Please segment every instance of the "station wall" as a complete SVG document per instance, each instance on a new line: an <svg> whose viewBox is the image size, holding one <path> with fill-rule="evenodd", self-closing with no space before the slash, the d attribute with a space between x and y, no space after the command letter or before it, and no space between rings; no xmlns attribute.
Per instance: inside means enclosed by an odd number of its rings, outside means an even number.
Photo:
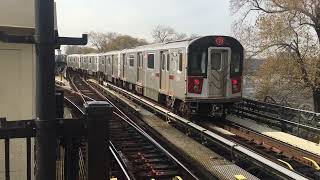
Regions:
<svg viewBox="0 0 320 180"><path fill-rule="evenodd" d="M33 45L19 44L8 44L0 43L0 103L0 117L5 117L9 120L22 120L31 119L35 118L35 58L34 49Z"/></svg>
<svg viewBox="0 0 320 180"><path fill-rule="evenodd" d="M5 117L8 121L19 120L28 120L36 118L35 116L36 108L35 104L36 88L36 78L35 49L35 45L25 44L16 44L0 42L0 117ZM35 31L35 0L1 0L0 5L0 31L13 35L33 35ZM15 180L26 179L27 174L26 167L26 139L15 139L10 141L10 179ZM0 180L4 180L5 178L4 141L0 139ZM33 158L33 147L34 141L32 138L32 160ZM55 29L57 30L56 17L55 19ZM35 169L32 164L31 170Z"/></svg>
<svg viewBox="0 0 320 180"><path fill-rule="evenodd" d="M26 120L35 118L35 60L34 45L20 44L10 44L0 43L0 117L5 117L8 121L17 120ZM27 176L26 165L26 139L15 139L10 141L10 177L14 180L23 179ZM0 166L0 180L4 179L4 169L5 171L4 162L5 162L4 155L4 141L1 139L0 144Z"/></svg>

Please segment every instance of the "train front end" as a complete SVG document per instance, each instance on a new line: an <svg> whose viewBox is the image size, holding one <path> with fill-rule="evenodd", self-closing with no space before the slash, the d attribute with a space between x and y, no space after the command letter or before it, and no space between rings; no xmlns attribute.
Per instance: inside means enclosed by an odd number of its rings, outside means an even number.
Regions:
<svg viewBox="0 0 320 180"><path fill-rule="evenodd" d="M244 55L244 50L241 44L235 38L224 36L207 36L196 39L189 44L188 49L188 61L186 81L186 102L188 102L191 113L202 114L209 114L209 116L223 116L228 112L228 107L242 98L242 71Z"/></svg>

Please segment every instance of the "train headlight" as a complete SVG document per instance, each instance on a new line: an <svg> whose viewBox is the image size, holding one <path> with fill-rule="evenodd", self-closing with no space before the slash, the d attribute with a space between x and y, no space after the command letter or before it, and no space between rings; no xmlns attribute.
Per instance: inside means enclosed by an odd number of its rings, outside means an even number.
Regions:
<svg viewBox="0 0 320 180"><path fill-rule="evenodd" d="M234 93L232 94L237 93L241 91L241 78L239 77L237 78L235 78L231 79L232 89L232 93Z"/></svg>
<svg viewBox="0 0 320 180"><path fill-rule="evenodd" d="M203 81L203 77L190 77L192 76L188 77L188 92L190 93L201 94L202 90Z"/></svg>

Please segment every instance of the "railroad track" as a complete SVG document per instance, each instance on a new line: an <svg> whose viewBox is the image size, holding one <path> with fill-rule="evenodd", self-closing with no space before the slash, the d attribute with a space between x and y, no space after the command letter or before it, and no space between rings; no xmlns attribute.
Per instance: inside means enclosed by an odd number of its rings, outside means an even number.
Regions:
<svg viewBox="0 0 320 180"><path fill-rule="evenodd" d="M171 154L167 151L150 136L146 133L133 121L103 95L92 87L79 76L75 74L75 76L70 77L72 87L76 92L70 94L81 96L82 102L91 101L107 101L113 105L115 109L113 119L110 123L110 149L114 150L112 154L117 157L117 161L119 161L120 165L125 168L128 178L133 179L172 179L176 178L191 179L199 179ZM77 100L79 104L79 97Z"/></svg>
<svg viewBox="0 0 320 180"><path fill-rule="evenodd" d="M320 176L318 162L320 162L320 157L314 154L280 141L256 132L226 120L215 124L216 125L212 126L212 122L205 122L201 123L202 126L214 132L224 136L231 140L240 144L257 152L267 158L284 166L293 171L298 172L311 179L319 179ZM219 127L226 130L231 133L224 133L219 131L214 128Z"/></svg>
<svg viewBox="0 0 320 180"><path fill-rule="evenodd" d="M203 144L211 140L215 141L215 146L217 142L228 148L232 149L234 153L245 159L249 159L255 164L260 167L264 167L263 171L274 173L274 177L298 179L307 179L297 171L299 164L296 166L296 170L291 170L287 167L284 167L283 163L276 160L276 162L269 160L270 156L262 156L259 151L258 153L250 149L260 148L259 146L252 146L249 150L247 145L242 145L236 141L230 141L230 140L220 136L220 135L180 117L171 112L164 108L156 104L122 89L110 84L105 84L110 88L118 92L139 104L147 107L153 111L169 119L175 123L179 124L185 127L181 129L188 129L189 134L191 128L194 134L200 134L198 139L204 140ZM308 175L308 178L314 178L310 173L316 171L311 171L305 169L302 169L307 165L302 164L304 167L301 166L301 172ZM96 86L101 86L100 84Z"/></svg>
<svg viewBox="0 0 320 180"><path fill-rule="evenodd" d="M320 143L320 114L308 111L292 108L274 104L252 100L252 99L243 98L242 101L234 105L232 109L231 113L241 117L250 119L261 123L268 124L268 125L282 130L283 131L302 138L316 143Z"/></svg>

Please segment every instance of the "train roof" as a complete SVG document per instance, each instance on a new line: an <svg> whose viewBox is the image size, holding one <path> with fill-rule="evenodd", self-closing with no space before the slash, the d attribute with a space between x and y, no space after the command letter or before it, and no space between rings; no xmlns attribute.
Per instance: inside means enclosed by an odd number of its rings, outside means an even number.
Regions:
<svg viewBox="0 0 320 180"><path fill-rule="evenodd" d="M171 49L180 48L187 48L193 44L198 44L196 43L204 40L207 41L211 41L210 37L211 38L223 37L229 40L229 46L231 42L232 46L237 46L242 47L239 41L238 41L232 37L226 36L214 35L210 35L212 36L202 36L188 39L176 41L165 42L161 43L157 43L140 46L135 47L133 48L120 50L118 51L112 51L103 53L91 54L87 54L90 55L109 55L121 53L129 53L142 51L153 50Z"/></svg>
<svg viewBox="0 0 320 180"><path fill-rule="evenodd" d="M112 55L120 53L122 51L118 51L114 50L116 51L111 51L103 53L98 54L100 55Z"/></svg>
<svg viewBox="0 0 320 180"><path fill-rule="evenodd" d="M76 57L82 55L80 54L71 54L67 56Z"/></svg>
<svg viewBox="0 0 320 180"><path fill-rule="evenodd" d="M182 40L174 41L159 43L150 44L136 47L135 48L127 49L122 50L122 51L127 52L134 52L138 51L153 50L165 49L174 48L179 48L188 47L188 46L190 43L191 42L199 37L195 38L193 38Z"/></svg>

